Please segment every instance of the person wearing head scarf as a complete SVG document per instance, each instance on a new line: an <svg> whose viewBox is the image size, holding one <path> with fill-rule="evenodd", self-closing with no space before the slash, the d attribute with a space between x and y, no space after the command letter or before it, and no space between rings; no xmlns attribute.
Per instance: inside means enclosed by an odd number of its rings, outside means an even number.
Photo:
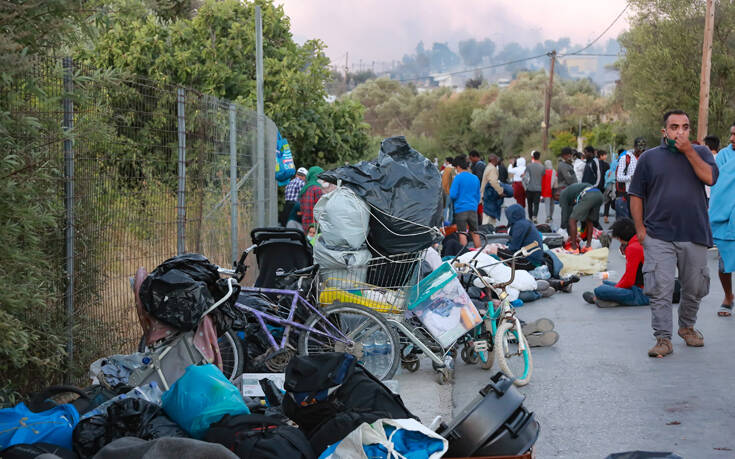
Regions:
<svg viewBox="0 0 735 459"><path fill-rule="evenodd" d="M318 181L318 177L323 171L322 167L314 166L308 170L306 181L300 192L299 204L300 204L302 224L303 228L309 228L309 226L315 222L313 214L313 210L314 206L323 194L323 190L322 187Z"/></svg>

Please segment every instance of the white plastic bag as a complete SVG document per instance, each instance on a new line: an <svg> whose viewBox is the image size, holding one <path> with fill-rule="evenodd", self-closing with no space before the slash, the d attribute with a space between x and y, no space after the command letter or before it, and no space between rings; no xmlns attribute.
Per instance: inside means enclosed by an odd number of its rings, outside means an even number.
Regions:
<svg viewBox="0 0 735 459"><path fill-rule="evenodd" d="M438 448L438 442L442 443L441 449L425 456L429 459L440 459L449 447L446 439L414 419L381 419L371 424L363 423L337 444L336 448L330 451L331 447L321 454L320 459L368 459L368 456L362 446L380 444L388 450L387 459L403 459L408 451L397 451L391 437L405 431L420 432L426 439L426 443ZM396 427L390 437L386 435L385 425ZM411 444L416 446L416 442ZM415 449L412 453L416 454Z"/></svg>
<svg viewBox="0 0 735 459"><path fill-rule="evenodd" d="M313 255L314 263L320 265L320 272L323 279L329 278L346 279L357 282L365 282L367 275L367 264L371 257L371 253L368 249L358 250L336 250L326 245L322 234L318 236L315 243Z"/></svg>
<svg viewBox="0 0 735 459"><path fill-rule="evenodd" d="M368 233L370 214L368 205L349 188L341 186L333 191L322 196L314 207L314 217L318 223L321 235L326 245L338 249L351 249L356 250L364 245Z"/></svg>
<svg viewBox="0 0 735 459"><path fill-rule="evenodd" d="M511 276L511 268L500 262L496 259L484 253L480 253L475 260L475 266L482 269L486 272L492 283L500 283L508 281ZM515 273L514 280L508 289L508 293L511 294L511 288L521 291L537 290L537 284L536 279L527 271L516 269ZM476 252L469 252L462 255L457 259L461 262L469 262L476 254Z"/></svg>

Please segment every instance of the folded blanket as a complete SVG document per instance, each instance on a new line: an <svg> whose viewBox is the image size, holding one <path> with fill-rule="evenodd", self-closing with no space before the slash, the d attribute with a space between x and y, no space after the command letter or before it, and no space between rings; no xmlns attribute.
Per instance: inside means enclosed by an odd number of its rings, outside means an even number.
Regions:
<svg viewBox="0 0 735 459"><path fill-rule="evenodd" d="M606 247L594 249L582 254L572 254L568 253L562 248L553 249L552 251L559 259L563 263L563 267L560 273L562 277L574 274L590 275L599 272L606 271L609 251Z"/></svg>

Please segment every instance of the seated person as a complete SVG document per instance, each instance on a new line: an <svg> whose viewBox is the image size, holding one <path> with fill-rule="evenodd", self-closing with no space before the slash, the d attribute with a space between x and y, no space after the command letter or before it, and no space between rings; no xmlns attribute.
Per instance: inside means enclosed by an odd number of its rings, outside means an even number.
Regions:
<svg viewBox="0 0 735 459"><path fill-rule="evenodd" d="M508 221L508 232L510 236L510 240L506 248L498 248L497 255L500 259L504 259L512 258L514 253L523 247L536 241L538 244L539 249L529 255L530 256L516 259L515 264L516 268L531 271L544 263L543 252L543 240L541 235L532 222L525 217L524 208L517 204L514 204L506 208L506 217Z"/></svg>
<svg viewBox="0 0 735 459"><path fill-rule="evenodd" d="M643 281L642 268L644 260L644 250L637 237L634 222L627 217L614 222L612 226L612 236L621 242L621 249L626 259L626 268L623 276L616 284L606 280L592 292L584 292L583 297L588 303L595 304L599 307L649 305L649 299L643 292Z"/></svg>
<svg viewBox="0 0 735 459"><path fill-rule="evenodd" d="M561 194L559 200L562 211L562 218L561 222L562 228L567 229L569 236L568 241L572 250L578 250L579 246L577 240L577 223L581 221L585 230L587 243L585 247L589 248L591 243L594 226L599 225L598 222L600 214L600 209L603 203L603 195L600 190L587 183L582 182L571 185L564 189Z"/></svg>

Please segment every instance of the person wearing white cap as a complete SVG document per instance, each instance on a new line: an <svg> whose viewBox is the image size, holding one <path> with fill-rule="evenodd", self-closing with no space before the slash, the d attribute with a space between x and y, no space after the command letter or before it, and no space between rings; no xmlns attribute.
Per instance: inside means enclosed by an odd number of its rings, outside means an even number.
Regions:
<svg viewBox="0 0 735 459"><path fill-rule="evenodd" d="M305 183L306 177L308 173L307 169L303 167L299 167L294 178L289 182L285 188L285 202L283 208L279 217L279 221L282 226L286 226L286 221L294 205L298 202L301 190Z"/></svg>

